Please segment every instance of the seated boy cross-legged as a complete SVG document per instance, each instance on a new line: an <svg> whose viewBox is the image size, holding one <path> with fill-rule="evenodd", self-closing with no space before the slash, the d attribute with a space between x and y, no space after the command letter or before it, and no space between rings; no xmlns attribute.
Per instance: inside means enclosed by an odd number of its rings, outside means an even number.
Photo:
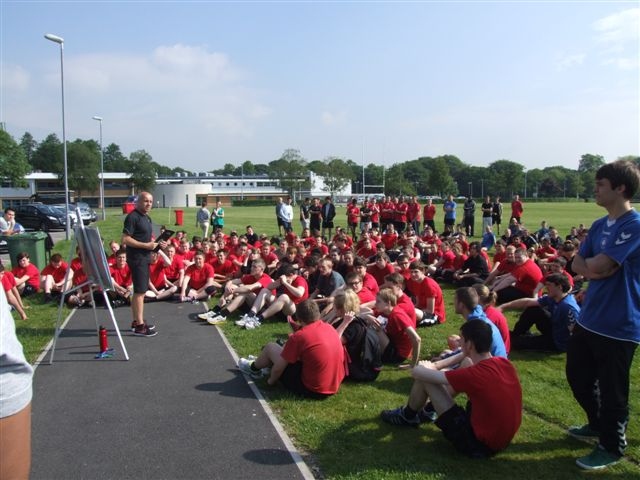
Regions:
<svg viewBox="0 0 640 480"><path fill-rule="evenodd" d="M485 321L473 319L464 323L459 331L462 352L472 365L448 371L439 370L437 362L424 361L412 369L413 384L406 407L381 412L383 421L396 425L416 426L427 420L420 414L429 399L439 416L435 423L458 451L473 458L485 458L491 456L507 447L519 429L522 412L522 390L515 368L506 358L492 356L490 352L492 344L492 329ZM456 404L452 396L458 393L465 393L469 399L466 410Z"/></svg>
<svg viewBox="0 0 640 480"><path fill-rule="evenodd" d="M297 305L295 316L302 327L291 335L283 347L274 342L267 344L256 359L241 358L238 363L238 369L254 378L261 378L266 369L271 369L267 381L268 385L274 385L279 381L294 394L309 398L323 399L336 393L344 377L344 349L338 333L332 326L320 320L320 313L317 304L311 300L306 300Z"/></svg>

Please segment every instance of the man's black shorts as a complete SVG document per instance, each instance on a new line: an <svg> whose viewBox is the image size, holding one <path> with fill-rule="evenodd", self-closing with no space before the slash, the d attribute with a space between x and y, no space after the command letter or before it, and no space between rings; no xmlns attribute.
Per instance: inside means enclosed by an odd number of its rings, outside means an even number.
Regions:
<svg viewBox="0 0 640 480"><path fill-rule="evenodd" d="M474 431L470 422L470 403L466 412L462 407L455 405L439 416L435 423L442 431L446 439L450 441L458 451L472 458L488 458L496 453L476 438Z"/></svg>
<svg viewBox="0 0 640 480"><path fill-rule="evenodd" d="M131 272L133 286L133 290L135 294L145 294L149 287L149 279L150 277L149 266L147 262L141 262L136 261L132 262L128 262Z"/></svg>
<svg viewBox="0 0 640 480"><path fill-rule="evenodd" d="M283 372L279 380L287 389L296 394L304 397L316 399L324 399L331 395L323 394L311 391L302 382L302 362L293 363L288 365Z"/></svg>

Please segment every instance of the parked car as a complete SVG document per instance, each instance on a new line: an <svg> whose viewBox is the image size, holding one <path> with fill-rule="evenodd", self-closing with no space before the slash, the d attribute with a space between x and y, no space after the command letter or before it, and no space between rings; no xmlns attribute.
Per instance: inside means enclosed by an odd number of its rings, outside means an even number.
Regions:
<svg viewBox="0 0 640 480"><path fill-rule="evenodd" d="M81 215L82 220L85 225L87 225L93 222L97 221L97 213L85 202L75 202L77 203L73 206L76 211L76 207L80 209Z"/></svg>
<svg viewBox="0 0 640 480"><path fill-rule="evenodd" d="M64 206L59 207L37 203L20 205L15 207L15 216L16 222L20 223L25 229L29 229L45 231L56 230L54 229L62 230L66 229L66 220ZM74 213L73 216L69 215L72 221L71 227L75 221L76 217Z"/></svg>

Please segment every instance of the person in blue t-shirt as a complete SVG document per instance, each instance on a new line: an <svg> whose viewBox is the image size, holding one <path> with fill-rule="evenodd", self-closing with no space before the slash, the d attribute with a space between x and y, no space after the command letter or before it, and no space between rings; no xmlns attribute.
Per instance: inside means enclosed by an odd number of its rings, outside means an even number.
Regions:
<svg viewBox="0 0 640 480"><path fill-rule="evenodd" d="M566 375L574 396L587 415L588 425L570 428L568 433L574 437L598 439L598 444L590 454L577 460L578 466L588 470L605 468L620 460L627 444L625 434L629 416L630 371L634 354L640 340L640 214L631 207L631 200L640 188L640 169L631 161L619 160L602 166L596 173L595 202L607 210L608 215L594 222L572 263L573 270L587 279L589 283L581 313L569 342L567 353Z"/></svg>
<svg viewBox="0 0 640 480"><path fill-rule="evenodd" d="M444 219L444 232L450 234L453 232L456 220L456 208L457 206L453 199L453 195L449 195L447 200L443 203Z"/></svg>
<svg viewBox="0 0 640 480"><path fill-rule="evenodd" d="M510 334L512 350L535 350L565 352L573 328L580 312L580 308L571 292L571 286L566 275L562 274L551 274L543 281L548 293L540 298L521 298L503 304L496 308L502 311L513 309L524 309ZM530 335L530 328L535 325L541 335Z"/></svg>

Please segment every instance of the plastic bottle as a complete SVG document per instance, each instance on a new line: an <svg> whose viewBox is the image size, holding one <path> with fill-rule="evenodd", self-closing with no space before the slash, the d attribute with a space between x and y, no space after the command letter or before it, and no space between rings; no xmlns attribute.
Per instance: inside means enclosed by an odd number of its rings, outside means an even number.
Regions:
<svg viewBox="0 0 640 480"><path fill-rule="evenodd" d="M99 339L100 351L101 353L106 352L109 348L108 342L107 331L103 326L99 326Z"/></svg>

